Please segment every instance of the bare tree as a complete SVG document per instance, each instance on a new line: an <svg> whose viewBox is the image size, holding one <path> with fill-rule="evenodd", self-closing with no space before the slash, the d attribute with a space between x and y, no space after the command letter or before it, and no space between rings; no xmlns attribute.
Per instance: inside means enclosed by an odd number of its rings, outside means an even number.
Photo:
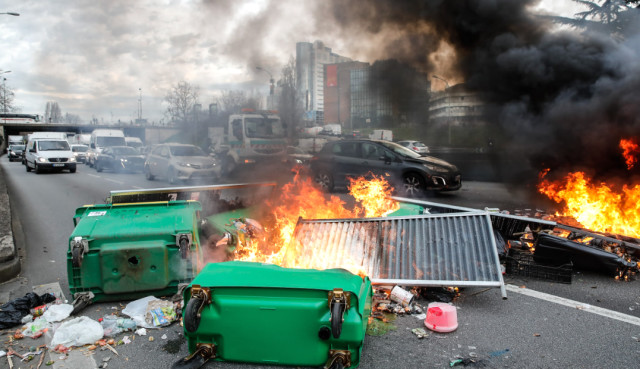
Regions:
<svg viewBox="0 0 640 369"><path fill-rule="evenodd" d="M170 90L165 97L165 100L168 104L166 114L170 120L185 127L189 124L189 119L192 115L194 105L198 104L199 94L199 86L194 86L185 81L182 81L177 84L172 86Z"/></svg>
<svg viewBox="0 0 640 369"><path fill-rule="evenodd" d="M10 112L14 112L18 109L13 105L15 95L13 90L10 86L6 86L6 79L5 77L2 81L1 89L0 104L1 112L5 113Z"/></svg>
<svg viewBox="0 0 640 369"><path fill-rule="evenodd" d="M303 107L301 97L296 88L296 64L295 59L292 55L288 62L282 69L282 76L279 82L280 92L278 103L278 108L280 116L287 129L287 134L290 139L294 137L303 114Z"/></svg>
<svg viewBox="0 0 640 369"><path fill-rule="evenodd" d="M220 105L221 110L229 114L240 113L241 109L245 107L247 103L248 99L244 91L238 90L230 90L226 91L222 91L221 95L219 99Z"/></svg>
<svg viewBox="0 0 640 369"><path fill-rule="evenodd" d="M47 101L46 105L44 117L44 123L60 123L64 120L58 103L54 101Z"/></svg>

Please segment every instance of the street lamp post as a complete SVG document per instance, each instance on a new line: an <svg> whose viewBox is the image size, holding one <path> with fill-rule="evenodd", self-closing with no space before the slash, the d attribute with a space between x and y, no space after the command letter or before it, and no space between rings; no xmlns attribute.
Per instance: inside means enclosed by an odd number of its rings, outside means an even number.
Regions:
<svg viewBox="0 0 640 369"><path fill-rule="evenodd" d="M446 114L447 118L448 134L448 144L451 145L452 143L452 131L450 104L450 100L448 95L447 97L447 92L446 92L449 88L450 87L448 81L445 79L436 75L432 75L434 79L439 79L445 83L445 91L444 96L446 103Z"/></svg>
<svg viewBox="0 0 640 369"><path fill-rule="evenodd" d="M139 101L138 117L138 121L139 125L141 123L142 115L141 95L141 88L139 88Z"/></svg>
<svg viewBox="0 0 640 369"><path fill-rule="evenodd" d="M257 65L256 69L259 70L266 72L269 75L270 79L270 92L268 107L269 109L273 109L274 87L275 89L274 82L275 82L271 72L264 68Z"/></svg>

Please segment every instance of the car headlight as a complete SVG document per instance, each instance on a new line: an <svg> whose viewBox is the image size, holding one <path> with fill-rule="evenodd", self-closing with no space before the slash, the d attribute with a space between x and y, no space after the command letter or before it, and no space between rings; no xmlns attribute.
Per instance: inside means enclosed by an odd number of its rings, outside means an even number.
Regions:
<svg viewBox="0 0 640 369"><path fill-rule="evenodd" d="M39 157L38 156L37 161L41 163L46 163L47 161L47 159L43 157Z"/></svg>
<svg viewBox="0 0 640 369"><path fill-rule="evenodd" d="M442 167L430 164L424 164L425 167L432 171L440 173L445 173L449 172L449 169Z"/></svg>
<svg viewBox="0 0 640 369"><path fill-rule="evenodd" d="M191 167L191 164L190 163L182 162L178 162L176 163L178 166L187 167Z"/></svg>
<svg viewBox="0 0 640 369"><path fill-rule="evenodd" d="M75 157L71 157L70 159L69 157L69 162L76 162L76 158Z"/></svg>
<svg viewBox="0 0 640 369"><path fill-rule="evenodd" d="M129 161L127 160L129 159L124 158L121 158L120 161L124 163Z"/></svg>

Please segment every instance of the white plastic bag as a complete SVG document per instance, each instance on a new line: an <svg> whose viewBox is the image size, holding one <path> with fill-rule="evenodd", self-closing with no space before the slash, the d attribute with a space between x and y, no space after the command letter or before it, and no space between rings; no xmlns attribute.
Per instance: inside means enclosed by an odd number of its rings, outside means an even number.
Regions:
<svg viewBox="0 0 640 369"><path fill-rule="evenodd" d="M26 337L35 338L39 337L49 329L52 328L52 324L47 321L44 317L39 317L34 320L24 325L22 329L22 332Z"/></svg>
<svg viewBox="0 0 640 369"><path fill-rule="evenodd" d="M56 322L61 321L69 317L74 308L73 305L67 304L53 304L43 313L43 317L49 322Z"/></svg>
<svg viewBox="0 0 640 369"><path fill-rule="evenodd" d="M53 338L50 344L50 348L54 348L60 344L66 347L79 346L87 344L91 344L99 340L103 337L104 333L103 329L100 323L87 317L83 316L62 323L55 331Z"/></svg>
<svg viewBox="0 0 640 369"><path fill-rule="evenodd" d="M145 318L149 302L154 301L159 299L153 296L147 296L147 297L132 301L126 305L126 306L122 311L123 314L127 315L133 319L136 323L138 327L147 328L158 328L146 322Z"/></svg>

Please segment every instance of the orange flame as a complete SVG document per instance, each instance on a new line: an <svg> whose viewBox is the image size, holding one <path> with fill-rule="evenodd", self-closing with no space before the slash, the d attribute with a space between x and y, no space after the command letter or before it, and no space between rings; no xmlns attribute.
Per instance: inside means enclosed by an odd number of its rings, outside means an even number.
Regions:
<svg viewBox="0 0 640 369"><path fill-rule="evenodd" d="M375 176L370 181L364 178L350 179L349 191L357 202L352 209L347 208L345 201L334 195L327 196L315 186L310 178L303 178L296 173L293 180L282 187L281 195L274 201L266 204L270 209L271 220L264 220L264 224L269 223L265 228L265 237L245 238L239 242L234 255L236 260L265 262L299 268L315 268L304 255L295 255L295 250L287 250L293 235L294 230L299 218L310 219L339 219L359 217L379 217L399 208L398 202L390 199L392 188L384 178ZM346 258L340 261L341 267L349 270L357 274L363 275L364 271ZM323 250L314 250L313 260L326 260L331 255L323 255Z"/></svg>
<svg viewBox="0 0 640 369"><path fill-rule="evenodd" d="M547 172L543 172L538 187L538 191L558 203L564 203L564 209L556 215L571 217L578 221L581 225L593 231L615 233L635 237L640 237L640 185L629 186L625 185L618 191L614 186L606 183L594 184L591 179L582 172L569 173L562 181L551 181L543 179Z"/></svg>
<svg viewBox="0 0 640 369"><path fill-rule="evenodd" d="M636 143L634 139L621 139L619 145L622 150L622 154L629 170L633 168L633 167L637 162L637 155L640 154L640 146Z"/></svg>

